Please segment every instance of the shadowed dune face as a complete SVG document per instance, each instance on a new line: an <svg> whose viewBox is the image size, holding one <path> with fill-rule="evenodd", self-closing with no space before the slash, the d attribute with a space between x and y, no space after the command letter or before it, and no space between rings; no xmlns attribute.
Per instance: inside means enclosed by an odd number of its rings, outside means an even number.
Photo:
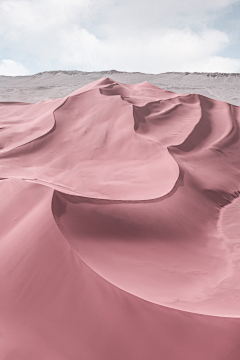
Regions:
<svg viewBox="0 0 240 360"><path fill-rule="evenodd" d="M42 309L38 296L52 308L55 301L58 311L66 304L75 311L78 321L84 316L72 297L82 297L81 308L96 291L96 302L87 306L87 312L98 311L109 312L112 319L119 306L119 322L121 329L125 329L127 321L124 302L128 300L132 311L135 307L137 321L141 320L140 311L147 314L143 323L157 327L157 318L182 314L181 310L189 312L189 320L180 320L185 327L191 317L202 320L206 326L215 326L206 315L240 317L239 287L239 240L236 227L231 227L228 210L224 216L223 208L239 196L240 188L240 130L240 108L227 103L192 94L176 94L146 83L127 85L105 78L85 86L64 98L34 104L22 103L0 103L0 169L2 206L0 212L3 225L0 230L3 260L12 257L16 248L19 256L5 264L4 276L0 280L5 287L7 278L12 279L2 303L7 310L8 301L12 312L20 319L13 293L19 303L22 312L27 314L26 307L29 303L32 312L39 308L47 318L49 312ZM138 354L134 354L130 344L136 343L131 339L125 359L159 359L159 349L154 341L154 352L150 354L146 343ZM44 344L44 329L32 336L42 350L40 360L52 352L53 359L69 359ZM95 325L92 316L87 332L85 352L90 359L111 359L96 346L99 358L89 353L91 331ZM59 304L50 285L44 290L51 258L57 250L54 262L51 284L56 280L55 290L61 299ZM67 309L70 319L61 318L61 327L66 321L68 332L75 331L84 337L82 328L74 325L72 311ZM42 238L45 245L49 242L54 247L47 251L46 269L40 274L41 260L45 253L41 244ZM184 352L181 359L203 360L204 353ZM224 355L232 351L231 360L238 360L239 353L234 346L226 344ZM70 340L73 353L72 359L78 359L77 337ZM58 330L52 325L47 328L56 331L57 342L65 336L63 330ZM105 308L103 297L114 298L115 304ZM211 360L226 359L218 351L212 353ZM13 275L18 262L23 277ZM35 271L29 251L35 254L37 266ZM24 285L29 268L33 273L28 282ZM231 328L230 320L225 318L222 324ZM171 354L169 360L181 360L176 354ZM58 275L57 269L62 260L64 266ZM77 280L68 284L75 271ZM141 338L145 337L143 329L137 334ZM40 294L34 278L39 279ZM110 352L114 359L118 359L112 348ZM32 233L35 239L30 246ZM88 277L92 284L86 286ZM84 279L84 285L76 285ZM64 283L61 291L61 276ZM61 244L57 251L58 240ZM55 321L52 314L51 324Z"/></svg>

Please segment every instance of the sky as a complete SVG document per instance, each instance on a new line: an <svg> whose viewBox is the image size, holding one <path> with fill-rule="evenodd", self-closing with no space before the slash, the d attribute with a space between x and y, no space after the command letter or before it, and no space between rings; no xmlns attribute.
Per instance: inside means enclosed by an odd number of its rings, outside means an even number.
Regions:
<svg viewBox="0 0 240 360"><path fill-rule="evenodd" d="M110 70L151 73L152 74L168 72L218 72L233 73L240 72L240 0L98 0L0 0L0 75L31 75L42 71L63 70L97 71Z"/></svg>

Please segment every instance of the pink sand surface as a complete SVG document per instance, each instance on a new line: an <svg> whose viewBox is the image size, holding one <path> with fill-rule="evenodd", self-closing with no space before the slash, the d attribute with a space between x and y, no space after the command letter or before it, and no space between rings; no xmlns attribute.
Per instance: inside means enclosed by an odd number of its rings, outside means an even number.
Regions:
<svg viewBox="0 0 240 360"><path fill-rule="evenodd" d="M83 87L63 99L47 100L36 104L0 102L0 191L1 195L0 262L0 359L7 360L240 360L240 262L239 229L238 225L240 181L240 108L221 101L210 99L201 95L179 94L163 90L147 82L125 86L106 77Z"/></svg>

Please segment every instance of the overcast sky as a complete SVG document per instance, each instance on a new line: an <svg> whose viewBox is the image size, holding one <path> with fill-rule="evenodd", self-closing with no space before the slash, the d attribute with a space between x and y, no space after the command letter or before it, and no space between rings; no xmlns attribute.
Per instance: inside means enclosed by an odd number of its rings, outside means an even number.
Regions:
<svg viewBox="0 0 240 360"><path fill-rule="evenodd" d="M97 71L115 69L121 71L137 71L149 73L158 73L170 71L227 72L240 72L240 0L98 0L0 0L0 75L24 75L51 70L68 70Z"/></svg>

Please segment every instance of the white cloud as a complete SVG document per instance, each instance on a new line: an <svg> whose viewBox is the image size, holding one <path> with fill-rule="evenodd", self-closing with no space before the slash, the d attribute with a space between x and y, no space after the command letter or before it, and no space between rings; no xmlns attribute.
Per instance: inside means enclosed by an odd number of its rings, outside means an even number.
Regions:
<svg viewBox="0 0 240 360"><path fill-rule="evenodd" d="M11 76L28 75L28 71L21 63L13 61L14 60L4 59L0 62L0 75Z"/></svg>
<svg viewBox="0 0 240 360"><path fill-rule="evenodd" d="M238 60L216 56L216 53L227 45L230 41L227 35L223 32L211 29L205 30L197 34L188 29L163 29L157 34L149 34L140 38L136 37L120 38L116 41L109 39L100 40L88 32L78 28L72 28L71 31L65 33L61 38L62 42L60 48L67 46L68 51L61 54L59 49L59 59L69 68L77 68L89 71L93 70L116 69L126 71L136 71L154 73L173 71L199 71L236 72L240 70L240 60Z"/></svg>
<svg viewBox="0 0 240 360"><path fill-rule="evenodd" d="M28 67L33 72L54 69L76 69L88 71L110 69L156 73L168 71L218 71L235 72L240 70L239 60L221 56L221 52L230 44L231 40L225 31L209 28L209 21L227 6L240 0L203 0L199 1L179 0L150 0L146 1L132 0L61 0L0 0L0 51L4 56L18 61Z"/></svg>
<svg viewBox="0 0 240 360"><path fill-rule="evenodd" d="M200 63L190 64L188 69L190 70L187 70L191 72L198 71L197 68L201 68L201 71L206 72L214 72L231 73L240 72L240 59L235 59L217 56L214 56L207 58L204 62Z"/></svg>
<svg viewBox="0 0 240 360"><path fill-rule="evenodd" d="M147 28L172 27L198 26L201 28L205 26L215 18L228 6L239 2L239 0L196 0L192 1L188 0L149 0L145 1L133 0L122 0L120 1L113 1L112 4L107 11L107 24L111 24L111 28L116 29L115 37L121 27L121 32L125 33L125 30L130 30L133 32L143 33Z"/></svg>

